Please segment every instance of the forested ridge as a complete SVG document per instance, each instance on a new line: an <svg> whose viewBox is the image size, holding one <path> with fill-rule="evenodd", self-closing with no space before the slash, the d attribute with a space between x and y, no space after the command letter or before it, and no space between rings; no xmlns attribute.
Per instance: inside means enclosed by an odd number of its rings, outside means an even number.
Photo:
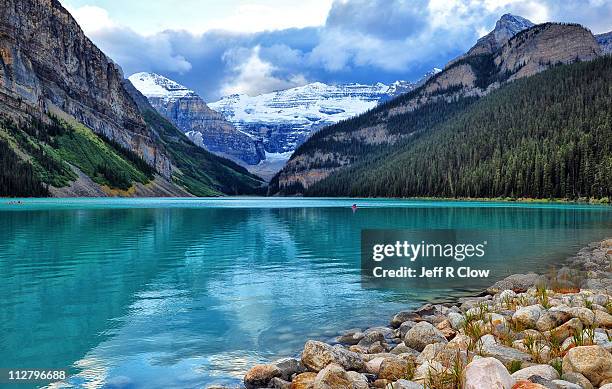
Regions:
<svg viewBox="0 0 612 389"><path fill-rule="evenodd" d="M304 194L310 196L359 196L404 197L423 196L446 197L518 197L541 198L609 198L612 194L612 57L606 56L592 61L556 66L545 72L508 84L457 113L445 116L443 121L428 126L427 130L395 146L392 151L372 154L351 166L340 170L308 188ZM402 131L403 124L399 123L394 131Z"/></svg>
<svg viewBox="0 0 612 389"><path fill-rule="evenodd" d="M77 178L76 174L69 165L77 167L95 182L116 189L127 190L136 182L147 184L154 176L154 169L135 153L102 135L96 134L88 128L76 123L71 123L51 117L50 123L45 123L35 120L29 123L17 124L7 119L0 123L0 196L23 197L45 197L50 195L49 186L64 187Z"/></svg>

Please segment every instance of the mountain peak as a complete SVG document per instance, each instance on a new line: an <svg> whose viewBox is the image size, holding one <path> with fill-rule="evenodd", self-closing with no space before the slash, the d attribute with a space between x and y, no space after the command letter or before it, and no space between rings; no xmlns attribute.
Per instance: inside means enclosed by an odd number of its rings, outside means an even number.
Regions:
<svg viewBox="0 0 612 389"><path fill-rule="evenodd" d="M486 35L480 38L474 46L465 54L451 61L447 65L447 67L459 60L468 56L495 52L505 44L509 40L518 33L534 26L535 24L528 20L520 16L507 13L501 16L499 20L497 21L494 29Z"/></svg>
<svg viewBox="0 0 612 389"><path fill-rule="evenodd" d="M527 19L520 16L507 13L501 16L499 20L496 23L494 30L488 35L480 39L485 38L491 34L493 34L497 44L500 46L519 32L534 26L535 24Z"/></svg>
<svg viewBox="0 0 612 389"><path fill-rule="evenodd" d="M148 98L176 99L190 95L195 95L195 92L180 84L170 79L158 74L151 72L140 72L132 75L128 78L135 88L139 90L142 94Z"/></svg>

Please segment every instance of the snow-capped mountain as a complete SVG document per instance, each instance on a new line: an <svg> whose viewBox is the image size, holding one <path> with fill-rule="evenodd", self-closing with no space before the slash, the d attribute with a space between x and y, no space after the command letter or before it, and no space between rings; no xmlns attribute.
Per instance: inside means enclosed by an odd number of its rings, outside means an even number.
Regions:
<svg viewBox="0 0 612 389"><path fill-rule="evenodd" d="M129 77L130 82L146 97L154 108L178 127L195 143L214 153L233 159L265 178L270 177L281 168L292 152L314 132L323 127L360 114L391 98L410 91L419 86L440 70L435 68L416 82L397 81L389 85L378 83L370 85L358 84L329 85L317 82L298 87L255 96L245 94L228 96L208 105L192 90L163 76L153 73L136 73Z"/></svg>
<svg viewBox="0 0 612 389"><path fill-rule="evenodd" d="M250 165L258 164L265 156L262 140L237 129L220 114L210 109L197 93L176 82L158 74L144 72L133 74L128 80L146 97L154 108L182 131L196 144L214 153L231 159L239 163Z"/></svg>
<svg viewBox="0 0 612 389"><path fill-rule="evenodd" d="M334 86L317 82L303 86L256 96L251 96L244 94L227 96L209 106L221 113L239 129L252 135L263 138L266 151L270 153L282 153L294 150L299 145L314 131L322 127L354 116L374 107L386 94L389 87L381 83L373 85L365 85L355 84Z"/></svg>
<svg viewBox="0 0 612 389"><path fill-rule="evenodd" d="M253 96L243 94L227 96L218 101L209 104L211 108L221 113L240 130L263 139L266 152L278 154L291 152L317 130L325 126L353 117L373 108L381 102L412 90L424 81L420 80L416 83L405 81L397 81L389 85L381 83L371 84L348 84L330 85L317 82L294 88ZM441 70L435 68L424 77L428 78Z"/></svg>
<svg viewBox="0 0 612 389"><path fill-rule="evenodd" d="M153 98L158 98L166 102L171 101L175 101L180 98L187 96L193 96L197 95L194 91L176 82L158 74L149 72L140 72L132 75L128 78L133 85L145 96L150 99Z"/></svg>

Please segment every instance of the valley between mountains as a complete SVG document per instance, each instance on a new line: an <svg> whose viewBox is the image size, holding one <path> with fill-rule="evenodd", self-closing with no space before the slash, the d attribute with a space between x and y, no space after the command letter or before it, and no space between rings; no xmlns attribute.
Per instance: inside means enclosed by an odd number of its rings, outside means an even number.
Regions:
<svg viewBox="0 0 612 389"><path fill-rule="evenodd" d="M125 77L121 68L90 41L68 11L56 0L6 0L0 10L0 195L11 197L288 195L390 197L517 197L608 200L612 194L612 67L610 33L595 36L582 25L551 22L537 25L519 16L504 14L490 33L482 37L466 53L414 80L368 84L328 84L317 82L254 96L243 94L230 95L207 103L193 90L158 73L142 72Z"/></svg>

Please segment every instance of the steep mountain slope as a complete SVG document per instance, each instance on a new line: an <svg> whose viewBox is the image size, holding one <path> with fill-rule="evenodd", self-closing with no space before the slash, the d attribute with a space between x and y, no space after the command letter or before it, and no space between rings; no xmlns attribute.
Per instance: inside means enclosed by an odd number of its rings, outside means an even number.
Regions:
<svg viewBox="0 0 612 389"><path fill-rule="evenodd" d="M593 61L558 66L537 75L508 84L461 111L434 125L405 143L393 153L362 161L347 169L341 170L309 187L305 194L316 196L387 196L400 197L423 196L465 197L598 198L609 198L612 194L612 97L610 87L612 83L612 57L606 56Z"/></svg>
<svg viewBox="0 0 612 389"><path fill-rule="evenodd" d="M300 193L305 189L336 171L363 160L374 153L391 152L406 139L437 124L464 109L478 98L484 96L508 82L543 71L556 64L590 60L599 56L601 51L592 33L578 25L546 23L523 30L492 53L476 49L476 54L464 56L453 61L421 87L379 106L363 115L329 127L319 132L297 150L283 169L271 182L270 192L291 193Z"/></svg>
<svg viewBox="0 0 612 389"><path fill-rule="evenodd" d="M193 91L167 78L157 74L144 72L131 75L128 79L142 94L146 96L153 107L188 136L196 144L214 153L248 165L255 165L265 158L261 140L238 130L220 114L210 109L202 99Z"/></svg>
<svg viewBox="0 0 612 389"><path fill-rule="evenodd" d="M597 35L595 36L597 41L600 46L602 53L607 54L612 54L612 31L606 33Z"/></svg>
<svg viewBox="0 0 612 389"><path fill-rule="evenodd" d="M148 124L124 86L122 71L85 36L76 22L57 0L5 0L0 8L0 116L3 121L0 131L0 141L12 156L7 158L7 164L32 173L26 178L21 179L3 166L1 179L8 183L3 195L39 195L44 193L54 195L181 195L187 194L175 177L185 173L188 169L178 169L174 156L173 144L161 142L158 133ZM210 184L195 177L190 177L206 188L206 194L219 194L229 188L222 183ZM259 189L260 182L246 172L236 171L235 176L244 178L250 193ZM209 155L201 155L194 163L203 165L220 163ZM11 191L20 187L23 180L25 186L38 189L18 193Z"/></svg>
<svg viewBox="0 0 612 389"><path fill-rule="evenodd" d="M129 93L148 126L157 135L159 143L167 149L172 159L174 166L173 180L196 196L215 196L221 193L230 194L262 194L265 189L265 183L258 177L250 173L243 167L227 159L215 155L201 147L197 146L185 135L153 108L146 97L141 94L128 79L123 81L125 90Z"/></svg>

